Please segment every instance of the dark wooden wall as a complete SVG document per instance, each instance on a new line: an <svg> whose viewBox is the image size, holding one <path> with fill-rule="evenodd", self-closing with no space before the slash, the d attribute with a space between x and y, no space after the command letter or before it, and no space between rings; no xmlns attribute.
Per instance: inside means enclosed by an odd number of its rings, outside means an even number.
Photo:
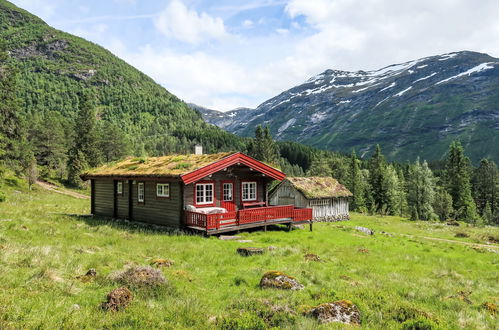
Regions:
<svg viewBox="0 0 499 330"><path fill-rule="evenodd" d="M116 205L114 200L116 185L117 181L109 179L95 179L93 193L95 198L94 202L95 206L95 215L111 217L116 216L117 218L130 219L129 205L130 199L130 186L132 190L131 192L132 210L130 220L162 225L173 227L180 227L182 224L182 192L180 181L170 181L170 199L156 198L156 181L142 181L138 180L128 182L123 179L123 195L116 195ZM145 182L145 202L142 204L137 202L137 182ZM166 181L160 181L162 184Z"/></svg>
<svg viewBox="0 0 499 330"><path fill-rule="evenodd" d="M114 202L113 196L114 192L114 184L113 180L104 180L96 179L94 186L95 189L94 194L94 210L96 215L106 216L111 217L113 216Z"/></svg>
<svg viewBox="0 0 499 330"><path fill-rule="evenodd" d="M180 227L182 224L182 200L180 182L176 181L168 182L170 185L170 199L156 198L156 181L144 181L136 180L132 186L133 192L133 220L138 221L174 227ZM145 182L145 203L138 203L137 196L137 182Z"/></svg>

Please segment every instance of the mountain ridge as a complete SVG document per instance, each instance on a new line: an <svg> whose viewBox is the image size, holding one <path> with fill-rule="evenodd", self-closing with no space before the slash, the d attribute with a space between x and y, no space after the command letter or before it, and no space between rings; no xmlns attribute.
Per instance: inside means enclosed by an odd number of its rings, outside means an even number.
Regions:
<svg viewBox="0 0 499 330"><path fill-rule="evenodd" d="M450 142L455 139L462 140L474 162L485 156L499 161L499 153L493 146L499 142L499 113L497 103L499 99L499 60L486 54L469 51L462 51L426 57L398 64L393 64L377 70L354 72L328 69L297 86L291 88L264 102L252 111L227 115L202 113L206 121L242 136L251 136L256 125L268 125L277 140L290 140L321 148L345 152L356 150L364 157L372 152L376 144L380 144L390 159L400 161L413 160L419 156L429 160L442 159Z"/></svg>

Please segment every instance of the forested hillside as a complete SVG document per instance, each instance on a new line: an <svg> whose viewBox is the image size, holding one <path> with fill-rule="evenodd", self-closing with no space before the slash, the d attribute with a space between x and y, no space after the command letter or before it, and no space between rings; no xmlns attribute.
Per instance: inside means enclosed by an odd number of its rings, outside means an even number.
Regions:
<svg viewBox="0 0 499 330"><path fill-rule="evenodd" d="M29 141L33 141L33 150L39 163L46 163L48 154L62 163L66 161L63 157L75 136L75 120L84 98L88 98L95 109L95 115L98 122L96 131L105 138L123 140L115 154L131 153L156 155L174 152L185 152L191 149L193 143L200 141L208 152L240 148L243 140L205 123L197 112L145 75L96 44L52 28L36 17L4 0L0 0L0 36L8 55L2 62L3 76L7 76L18 100L19 118L25 121ZM51 135L50 146L36 145L40 135ZM104 161L110 155L102 155Z"/></svg>

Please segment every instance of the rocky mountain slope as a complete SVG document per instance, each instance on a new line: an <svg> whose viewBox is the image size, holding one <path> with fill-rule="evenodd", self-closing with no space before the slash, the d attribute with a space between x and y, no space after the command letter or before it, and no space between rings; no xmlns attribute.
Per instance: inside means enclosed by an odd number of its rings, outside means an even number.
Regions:
<svg viewBox="0 0 499 330"><path fill-rule="evenodd" d="M244 136L252 136L256 124L269 125L274 136L279 140L291 140L322 148L338 151L349 152L354 149L362 156L368 155L378 143L390 159L400 161L413 160L417 157L433 160L442 158L450 142L455 139L461 140L473 162L487 156L499 162L499 59L480 53L465 51L423 58L386 67L379 70L350 72L335 70L328 70L268 100L252 111L221 113L203 112L206 120L231 132Z"/></svg>
<svg viewBox="0 0 499 330"><path fill-rule="evenodd" d="M190 150L193 142L202 142L208 152L240 148L241 139L205 123L200 115L181 100L147 76L102 47L83 39L52 28L39 18L5 0L0 0L0 39L9 54L9 64L17 70L17 89L23 112L29 116L38 115L43 116L46 112L55 111L61 113L70 121L74 120L79 101L79 94L83 91L92 92L95 98L99 118L119 125L124 131L135 147L135 154L144 151L150 154L163 154L171 152L184 152Z"/></svg>

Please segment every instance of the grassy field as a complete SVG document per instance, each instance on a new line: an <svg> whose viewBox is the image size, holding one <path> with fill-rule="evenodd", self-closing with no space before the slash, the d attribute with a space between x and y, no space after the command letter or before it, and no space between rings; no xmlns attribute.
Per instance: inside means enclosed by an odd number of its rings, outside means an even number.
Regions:
<svg viewBox="0 0 499 330"><path fill-rule="evenodd" d="M314 225L314 232L298 229L291 232L277 229L265 233L260 231L241 233L244 239L250 239L253 243L241 243L178 233L159 232L120 224L109 220L76 216L89 213L89 201L40 190L29 192L23 188L7 187L8 200L0 205L0 328L198 328L253 328L274 327L308 329L320 327L315 320L303 316L303 312L312 306L341 299L352 300L361 310L362 329L398 329L417 321L438 328L494 329L498 327L497 318L481 306L484 302L499 303L499 256L492 248L467 245L458 242L485 244L499 234L498 228L452 227L437 223L412 222L396 217L373 217L354 214L349 222ZM160 269L168 280L164 288L153 290L134 290L134 300L124 312L104 312L99 308L107 293L120 285L109 278L111 273L131 265L148 265L155 257L175 260L174 266ZM258 288L262 273L270 270L279 270L295 277L305 286L305 290L294 292ZM261 256L241 257L235 252L239 246L277 247ZM75 277L84 273L90 268L95 268L98 275L94 281L84 283ZM368 237L352 228L359 225L374 229L376 234ZM321 256L322 262L305 261L304 256L307 252ZM460 291L469 292L468 300L459 298ZM323 328L345 328L343 324L332 324ZM424 237L447 239L455 242L432 240ZM471 237L456 238L458 231Z"/></svg>

